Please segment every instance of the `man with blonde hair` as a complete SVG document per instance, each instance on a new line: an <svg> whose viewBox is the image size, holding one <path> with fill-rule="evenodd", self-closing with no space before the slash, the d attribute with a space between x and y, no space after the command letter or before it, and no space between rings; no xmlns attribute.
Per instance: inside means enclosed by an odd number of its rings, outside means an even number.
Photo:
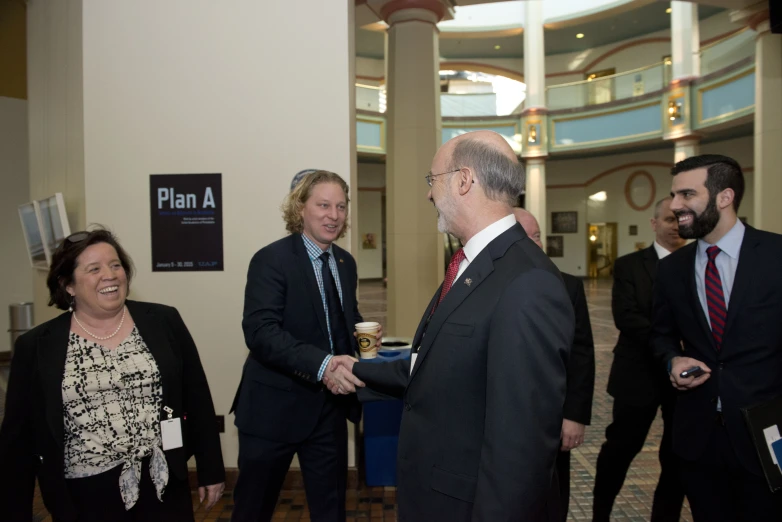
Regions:
<svg viewBox="0 0 782 522"><path fill-rule="evenodd" d="M356 355L358 347L352 334L355 324L362 321L356 301L357 273L354 257L333 243L346 234L348 213L348 186L338 174L320 170L307 173L295 181L282 209L288 236L260 249L251 260L248 272L242 326L249 355L244 366L242 380L234 401L235 423L239 432L239 476L234 492L233 521L267 521L271 519L286 474L294 454L298 454L312 521L337 522L346 520L345 501L347 470L347 429L345 419L358 423L361 411L355 396L335 396L325 390L323 380L329 376L328 361ZM343 380L345 389L353 386Z"/></svg>

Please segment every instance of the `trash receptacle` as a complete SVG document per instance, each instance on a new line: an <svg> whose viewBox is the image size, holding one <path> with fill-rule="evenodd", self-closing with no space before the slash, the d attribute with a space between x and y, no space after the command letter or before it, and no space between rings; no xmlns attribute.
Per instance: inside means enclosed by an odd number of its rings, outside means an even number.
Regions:
<svg viewBox="0 0 782 522"><path fill-rule="evenodd" d="M13 353L13 348L17 338L29 330L33 327L33 303L28 302L22 303L14 303L9 306L9 327L11 346L11 350Z"/></svg>
<svg viewBox="0 0 782 522"><path fill-rule="evenodd" d="M363 438L365 473L366 485L371 486L396 486L396 465L399 433L403 408L402 400L394 399L364 403ZM401 359L410 359L412 339L406 338L383 338L383 348L379 350L377 358L363 361L381 364Z"/></svg>

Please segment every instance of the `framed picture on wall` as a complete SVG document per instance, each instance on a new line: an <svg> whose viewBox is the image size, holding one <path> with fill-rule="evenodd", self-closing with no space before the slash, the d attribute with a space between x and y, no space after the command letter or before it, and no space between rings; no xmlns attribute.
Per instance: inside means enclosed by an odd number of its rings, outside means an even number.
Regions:
<svg viewBox="0 0 782 522"><path fill-rule="evenodd" d="M565 233L577 233L577 211L567 211L565 212L552 212L552 233L560 234Z"/></svg>
<svg viewBox="0 0 782 522"><path fill-rule="evenodd" d="M363 235L362 242L362 249L377 249L376 240L376 234L372 233L367 233Z"/></svg>
<svg viewBox="0 0 782 522"><path fill-rule="evenodd" d="M638 233L638 226L636 225L629 225L629 235L632 236L636 236Z"/></svg>
<svg viewBox="0 0 782 522"><path fill-rule="evenodd" d="M564 241L562 236L547 236L546 251L548 256L552 258L559 257L564 257Z"/></svg>

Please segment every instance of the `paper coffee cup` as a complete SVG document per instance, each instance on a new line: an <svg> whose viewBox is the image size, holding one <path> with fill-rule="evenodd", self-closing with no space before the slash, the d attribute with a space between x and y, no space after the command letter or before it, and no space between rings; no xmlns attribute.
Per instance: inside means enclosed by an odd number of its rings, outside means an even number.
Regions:
<svg viewBox="0 0 782 522"><path fill-rule="evenodd" d="M361 358L373 358L377 357L377 341L376 336L380 328L380 324L376 322L362 322L355 325L359 350L359 354Z"/></svg>

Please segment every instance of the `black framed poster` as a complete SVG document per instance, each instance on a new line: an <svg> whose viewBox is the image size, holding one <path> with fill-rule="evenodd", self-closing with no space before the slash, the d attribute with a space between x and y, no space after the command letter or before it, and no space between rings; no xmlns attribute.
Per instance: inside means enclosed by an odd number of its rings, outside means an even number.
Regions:
<svg viewBox="0 0 782 522"><path fill-rule="evenodd" d="M189 271L220 271L224 270L223 243L221 174L150 174L150 189L152 272Z"/></svg>

